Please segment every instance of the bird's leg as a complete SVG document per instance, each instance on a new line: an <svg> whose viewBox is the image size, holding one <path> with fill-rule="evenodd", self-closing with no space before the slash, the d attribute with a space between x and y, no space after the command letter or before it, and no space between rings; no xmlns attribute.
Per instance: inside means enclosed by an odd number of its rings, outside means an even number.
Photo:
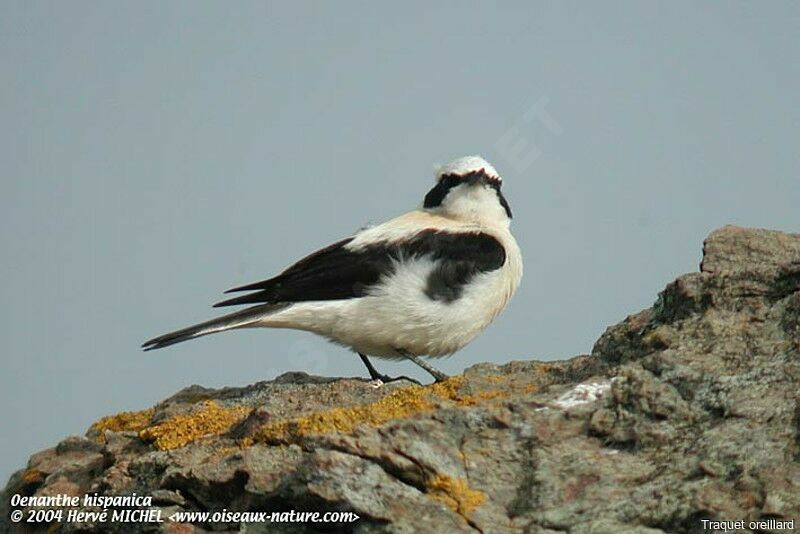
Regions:
<svg viewBox="0 0 800 534"><path fill-rule="evenodd" d="M403 356L422 368L434 377L435 382L441 382L447 379L448 375L445 374L429 364L418 357L401 350L398 350Z"/></svg>
<svg viewBox="0 0 800 534"><path fill-rule="evenodd" d="M367 368L369 373L372 380L379 380L384 383L387 383L400 380L406 380L419 385L421 383L416 380L409 377L403 376L395 377L393 378L386 375L378 372L369 360L365 354L358 353L362 361Z"/></svg>

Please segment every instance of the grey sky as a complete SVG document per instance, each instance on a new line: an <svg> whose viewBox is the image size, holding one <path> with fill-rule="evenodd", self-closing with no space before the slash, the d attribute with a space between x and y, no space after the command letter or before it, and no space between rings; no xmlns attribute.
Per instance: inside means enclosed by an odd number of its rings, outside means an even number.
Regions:
<svg viewBox="0 0 800 534"><path fill-rule="evenodd" d="M697 268L703 236L727 223L797 231L800 226L800 149L800 5L792 2L604 2L410 3L236 2L4 2L0 3L0 154L3 164L0 204L0 340L2 344L0 474L4 478L33 452L84 429L102 415L146 407L187 385L243 385L293 369L329 375L365 375L358 358L309 334L289 331L251 331L220 335L146 354L137 348L147 338L215 315L209 307L227 287L268 277L315 248L419 204L432 183L432 166L462 155L481 153L502 173L526 267L524 283L507 310L476 342L438 366L451 374L479 361L562 358L587 351L607 326L648 305L671 278ZM377 362L385 373L415 373L414 365Z"/></svg>

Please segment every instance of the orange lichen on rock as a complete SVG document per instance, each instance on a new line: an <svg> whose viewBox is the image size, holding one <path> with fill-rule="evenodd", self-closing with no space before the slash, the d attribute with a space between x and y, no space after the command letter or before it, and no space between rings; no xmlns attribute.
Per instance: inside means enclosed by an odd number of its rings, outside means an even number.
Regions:
<svg viewBox="0 0 800 534"><path fill-rule="evenodd" d="M427 482L426 486L427 492L431 497L444 503L457 513L465 518L470 514L486 500L486 496L483 492L471 489L465 479L459 478L454 478L440 474Z"/></svg>
<svg viewBox="0 0 800 534"><path fill-rule="evenodd" d="M37 484L41 482L46 478L44 474L37 469L28 469L23 473L22 480L25 484Z"/></svg>
<svg viewBox="0 0 800 534"><path fill-rule="evenodd" d="M510 391L492 390L482 391L475 394L463 396L458 399L458 406L475 406L483 401L500 398L504 398L510 396Z"/></svg>
<svg viewBox="0 0 800 534"><path fill-rule="evenodd" d="M488 375L484 377L485 378L483 379L492 384L499 384L504 382L509 378L505 375Z"/></svg>
<svg viewBox="0 0 800 534"><path fill-rule="evenodd" d="M104 431L107 430L118 432L127 431L139 431L146 427L150 422L155 412L154 407L139 411L128 411L109 416L104 417L100 419L92 424L89 431L98 433L96 440L101 443L105 443Z"/></svg>
<svg viewBox="0 0 800 534"><path fill-rule="evenodd" d="M546 363L542 363L536 366L536 372L539 373L546 374L551 372L557 369L557 367L551 364Z"/></svg>
<svg viewBox="0 0 800 534"><path fill-rule="evenodd" d="M221 457L229 456L233 454L239 453L243 450L240 446L224 446L213 449L215 454Z"/></svg>
<svg viewBox="0 0 800 534"><path fill-rule="evenodd" d="M248 440L244 445L249 445L253 442L280 443L291 442L304 436L317 435L334 432L349 432L359 425L378 426L391 420L409 417L415 414L434 410L437 406L436 399L453 402L456 406L473 406L480 400L506 395L506 392L483 392L473 395L461 395L459 391L464 381L464 377L455 377L426 387L414 385L395 391L372 403L350 407L338 408L316 412L295 418L267 423L257 431L252 441Z"/></svg>
<svg viewBox="0 0 800 534"><path fill-rule="evenodd" d="M142 439L153 441L156 447L161 450L169 450L182 447L204 436L220 434L228 430L250 412L250 408L241 406L229 408L224 407L213 401L206 401L198 404L198 408L191 413L177 415L155 425L143 429L138 433Z"/></svg>

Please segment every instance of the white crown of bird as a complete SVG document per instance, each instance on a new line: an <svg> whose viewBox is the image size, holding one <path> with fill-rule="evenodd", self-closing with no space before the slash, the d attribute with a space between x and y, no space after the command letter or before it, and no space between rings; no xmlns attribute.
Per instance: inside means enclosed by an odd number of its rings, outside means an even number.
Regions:
<svg viewBox="0 0 800 534"><path fill-rule="evenodd" d="M500 181L502 180L499 174L496 170L490 163L480 156L474 155L459 158L437 168L435 173L435 177L438 182L443 177L449 175L457 175L462 176L474 172L483 171L490 177Z"/></svg>

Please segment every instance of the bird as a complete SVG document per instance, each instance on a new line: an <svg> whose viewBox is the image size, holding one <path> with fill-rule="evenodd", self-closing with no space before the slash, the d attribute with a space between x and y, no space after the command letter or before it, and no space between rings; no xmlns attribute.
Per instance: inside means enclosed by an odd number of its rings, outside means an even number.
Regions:
<svg viewBox="0 0 800 534"><path fill-rule="evenodd" d="M523 272L522 253L510 230L512 211L502 192L502 178L493 166L480 156L466 156L441 166L435 171L435 185L427 192L421 206L380 224L364 228L295 262L273 278L228 289L225 293L244 293L213 305L219 307L248 305L242 310L156 337L142 344L144 350L158 349L210 334L245 328L286 328L312 332L353 351L361 358L372 380L381 383L404 379L418 382L405 376L393 378L378 372L369 358L409 360L427 371L437 383L449 377L421 358L449 356L468 344L503 311L520 284Z"/></svg>

